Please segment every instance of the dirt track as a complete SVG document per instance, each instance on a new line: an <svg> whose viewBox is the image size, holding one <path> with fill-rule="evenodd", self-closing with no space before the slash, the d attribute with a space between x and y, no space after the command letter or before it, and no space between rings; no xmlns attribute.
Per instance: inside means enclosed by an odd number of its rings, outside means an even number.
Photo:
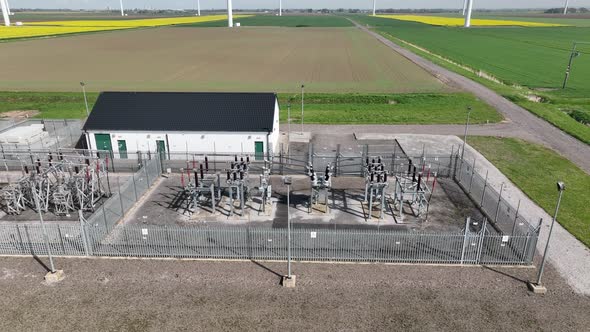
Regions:
<svg viewBox="0 0 590 332"><path fill-rule="evenodd" d="M570 160L588 173L590 173L590 146L570 136L542 119L537 117L525 109L504 98L490 89L474 81L437 65L399 46L390 40L353 21L358 28L377 38L381 42L437 77L441 77L452 85L472 93L499 111L507 120L516 125L515 130L525 131L532 141L541 144L555 151Z"/></svg>
<svg viewBox="0 0 590 332"><path fill-rule="evenodd" d="M0 258L0 330L4 331L43 330L85 331L162 331L179 330L202 331L249 331L253 330L284 331L344 331L361 330L384 331L404 330L417 331L541 331L583 331L590 327L590 298L573 295L570 289L549 269L545 279L550 292L546 297L529 294L523 282L535 271L527 268L502 268L313 264L294 264L294 271L299 279L297 289L285 289L279 286L279 274L286 270L283 263L216 262L82 259L58 259L57 266L66 270L67 278L58 285L46 286L42 280L45 271L33 258Z"/></svg>

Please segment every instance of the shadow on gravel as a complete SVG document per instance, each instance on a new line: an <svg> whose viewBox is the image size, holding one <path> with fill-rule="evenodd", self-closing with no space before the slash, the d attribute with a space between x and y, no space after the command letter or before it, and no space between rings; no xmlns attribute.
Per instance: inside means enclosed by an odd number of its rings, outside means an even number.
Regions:
<svg viewBox="0 0 590 332"><path fill-rule="evenodd" d="M282 279L283 275L277 272L262 264L261 263L254 260L251 260L251 262L265 270L273 274Z"/></svg>
<svg viewBox="0 0 590 332"><path fill-rule="evenodd" d="M492 267L486 266L484 264L483 268L488 270L499 274L512 279L519 282L526 284L528 283L528 280L525 280L521 278L510 274Z"/></svg>
<svg viewBox="0 0 590 332"><path fill-rule="evenodd" d="M50 272L51 270L38 256L34 255L33 256L33 257L35 260L36 261L47 271L45 272Z"/></svg>

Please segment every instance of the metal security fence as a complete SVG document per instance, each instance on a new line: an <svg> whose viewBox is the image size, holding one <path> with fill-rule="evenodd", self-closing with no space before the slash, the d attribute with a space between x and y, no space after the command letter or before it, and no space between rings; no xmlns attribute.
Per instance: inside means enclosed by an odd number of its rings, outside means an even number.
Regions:
<svg viewBox="0 0 590 332"><path fill-rule="evenodd" d="M108 198L86 222L87 224L101 227L107 231L111 230L133 206L148 190L153 183L157 180L161 174L160 163L160 159L156 158L151 160L144 160L142 168L131 176L127 181L117 187L116 191L112 191L112 196Z"/></svg>
<svg viewBox="0 0 590 332"><path fill-rule="evenodd" d="M64 148L71 148L76 146L82 134L83 121L79 120L56 120L30 119L7 125L0 129L0 133L6 133L15 128L38 124L43 126L44 135L33 140L25 143L20 140L17 142L0 142L0 153L3 153L18 150L43 149Z"/></svg>
<svg viewBox="0 0 590 332"><path fill-rule="evenodd" d="M533 236L516 236L508 238L488 233L440 234L416 232L302 229L292 230L292 259L302 261L367 262L455 264L498 264L521 265L530 264L534 255ZM119 226L108 232L105 228L86 225L79 226L46 225L50 247L53 255L131 257L238 259L287 260L287 229L198 227ZM0 251L4 254L25 254L47 255L41 228L37 226L17 225L1 225L0 230Z"/></svg>
<svg viewBox="0 0 590 332"><path fill-rule="evenodd" d="M522 265L531 264L534 257L539 228L530 225L502 196L491 188L486 179L475 172L473 164L459 158L458 153L448 156L409 156L392 146L391 150L375 149L357 152L316 154L312 152L306 156L279 155L272 158L282 158L282 173L297 172L311 159L324 158L340 164L341 174L359 174L365 158L371 158L373 152L392 161L392 172L407 172L410 158L417 169L432 172L443 177L453 177L474 202L479 205L485 216L483 220L467 220L462 233L431 233L414 231L329 229L296 229L291 231L293 259L303 261L363 262ZM113 188L112 194L87 221L81 218L79 225L46 224L47 241L53 255L84 256L200 258L283 260L287 258L287 230L283 228L152 226L119 224L123 217L148 190L172 161L157 154L144 154L134 162L139 169L124 182ZM0 254L46 255L47 251L41 225L0 224ZM226 167L222 158L231 154L216 157L219 161L210 160L210 168ZM256 161L261 168L265 161Z"/></svg>
<svg viewBox="0 0 590 332"><path fill-rule="evenodd" d="M489 185L487 175L483 177L475 171L474 165L475 161L471 162L465 160L461 161L457 158L455 180L479 207L488 219L496 232L503 235L524 235L538 232L539 225L533 226L519 214L520 202L516 208L511 205L502 197L503 191L503 184L499 193Z"/></svg>

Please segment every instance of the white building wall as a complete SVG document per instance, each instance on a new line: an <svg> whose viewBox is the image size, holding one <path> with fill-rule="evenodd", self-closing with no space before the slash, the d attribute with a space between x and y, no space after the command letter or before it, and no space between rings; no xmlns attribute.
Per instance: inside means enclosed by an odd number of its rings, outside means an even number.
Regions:
<svg viewBox="0 0 590 332"><path fill-rule="evenodd" d="M212 153L240 153L254 155L255 151L255 142L263 142L265 153L267 150L267 144L270 144L275 150L278 145L278 132L267 135L269 133L234 133L212 132L172 132L168 133L162 132L89 132L87 138L90 143L92 150L97 148L96 140L94 134L110 134L113 153L117 156L119 155L118 140L124 140L129 154L139 151L157 151L157 141L164 141L166 145L166 150L173 154L183 154L187 152Z"/></svg>

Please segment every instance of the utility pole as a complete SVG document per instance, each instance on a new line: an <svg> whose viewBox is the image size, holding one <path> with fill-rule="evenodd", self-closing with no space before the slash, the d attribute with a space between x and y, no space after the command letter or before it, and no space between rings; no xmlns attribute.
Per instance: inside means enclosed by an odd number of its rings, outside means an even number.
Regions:
<svg viewBox="0 0 590 332"><path fill-rule="evenodd" d="M566 188L565 183L560 181L561 182L557 182L557 187L559 194L556 209L553 217L548 236L545 249L541 264L539 270L536 283L529 282L528 285L529 289L535 293L541 294L545 294L547 290L542 284L542 278L546 262L548 252L553 231L554 225L556 221L560 206L563 193Z"/></svg>
<svg viewBox="0 0 590 332"><path fill-rule="evenodd" d="M464 26L465 28L469 28L471 25L471 19L472 15L473 3L474 0L467 0L467 9L465 17L465 22Z"/></svg>
<svg viewBox="0 0 590 332"><path fill-rule="evenodd" d="M574 59L582 55L582 53L577 50L578 43L579 44L581 44L590 45L590 42L574 42L573 45L568 64L565 75L564 82L563 81L562 89L566 89L568 83L572 68L573 62Z"/></svg>

